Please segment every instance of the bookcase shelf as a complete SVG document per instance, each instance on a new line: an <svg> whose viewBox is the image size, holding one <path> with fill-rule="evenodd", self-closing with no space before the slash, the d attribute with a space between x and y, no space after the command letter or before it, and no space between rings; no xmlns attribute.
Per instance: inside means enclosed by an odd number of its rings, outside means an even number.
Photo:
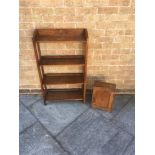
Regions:
<svg viewBox="0 0 155 155"><path fill-rule="evenodd" d="M44 75L43 83L48 84L83 84L84 82L84 74L82 73L49 73Z"/></svg>
<svg viewBox="0 0 155 155"><path fill-rule="evenodd" d="M46 100L83 100L83 90L81 89L60 89L56 90L58 89L54 89L50 90L50 88L47 92L46 96Z"/></svg>
<svg viewBox="0 0 155 155"><path fill-rule="evenodd" d="M82 64L81 65L85 64L84 60L84 56L80 55L64 55L62 56L41 56L39 63L41 65L78 65Z"/></svg>

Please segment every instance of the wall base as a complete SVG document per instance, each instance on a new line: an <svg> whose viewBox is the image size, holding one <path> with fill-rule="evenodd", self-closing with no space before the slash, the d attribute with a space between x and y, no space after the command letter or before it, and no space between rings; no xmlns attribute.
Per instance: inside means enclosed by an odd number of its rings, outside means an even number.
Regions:
<svg viewBox="0 0 155 155"><path fill-rule="evenodd" d="M19 89L19 93L22 94L41 94L41 90L39 89ZM135 94L135 90L133 89L116 89L116 93L114 94ZM87 89L87 94L91 94L92 92L92 90L91 89Z"/></svg>

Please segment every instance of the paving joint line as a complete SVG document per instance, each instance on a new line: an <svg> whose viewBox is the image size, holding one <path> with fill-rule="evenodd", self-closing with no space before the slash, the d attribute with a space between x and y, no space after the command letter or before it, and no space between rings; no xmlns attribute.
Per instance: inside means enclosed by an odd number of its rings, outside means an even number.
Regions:
<svg viewBox="0 0 155 155"><path fill-rule="evenodd" d="M82 115L90 109L89 106L86 110L79 115L72 121L67 125L57 134L56 135L55 137L58 137L64 130L70 126Z"/></svg>
<svg viewBox="0 0 155 155"><path fill-rule="evenodd" d="M113 117L109 119L112 121L113 121L116 116L123 110L125 106L127 106L132 99L132 97L130 97L126 102L126 104L120 109L118 113L117 113L113 116L111 116Z"/></svg>
<svg viewBox="0 0 155 155"><path fill-rule="evenodd" d="M114 117L116 117L116 114L117 116L119 112L120 114L120 112L128 103L131 98L130 97L127 101L127 102L120 110L120 111L113 116L110 118L108 118L100 113L99 114L105 119L111 122L112 122ZM97 110L96 112L98 113ZM93 108L92 107L92 109L93 109ZM100 110L100 109L99 108L99 110ZM102 111L102 110L101 109L101 111Z"/></svg>
<svg viewBox="0 0 155 155"><path fill-rule="evenodd" d="M102 148L108 143L111 141L112 141L113 138L119 134L119 131L117 132L105 143L102 147Z"/></svg>
<svg viewBox="0 0 155 155"><path fill-rule="evenodd" d="M119 129L124 132L125 132L131 136L134 137L134 135L126 130L122 127L118 126L116 123L112 122L112 121L101 114L100 115L101 117L107 121L109 121L111 124L112 125L117 129Z"/></svg>
<svg viewBox="0 0 155 155"><path fill-rule="evenodd" d="M130 135L134 137L134 134L131 133L125 129L125 128L118 125L116 125L118 124L112 121L114 121L116 116L122 111L124 107L128 105L131 100L132 102L132 97L128 99L130 100L127 101L127 105L126 103L117 114L112 118L109 120L111 121L113 125L117 127L123 131L124 131Z"/></svg>
<svg viewBox="0 0 155 155"><path fill-rule="evenodd" d="M25 132L30 128L35 125L38 121L37 120L29 126L24 129L23 131L19 132L19 135L23 134Z"/></svg>
<svg viewBox="0 0 155 155"><path fill-rule="evenodd" d="M63 147L63 146L60 141L59 142L53 134L52 136L52 134L39 120L39 123L45 130L54 140L60 147L60 149L61 147L63 151L68 153L70 155L71 153Z"/></svg>
<svg viewBox="0 0 155 155"><path fill-rule="evenodd" d="M128 148L132 143L135 139L135 137L132 137L131 141L130 141L123 152L123 155L125 153Z"/></svg>
<svg viewBox="0 0 155 155"><path fill-rule="evenodd" d="M134 140L134 136L132 136L131 140L130 140L125 149L126 150L124 150L122 155L124 154L128 147L128 146L132 145L131 144ZM103 146L104 148L104 145L105 145L111 142L113 138L119 134L119 130L117 133L112 136L112 138L111 138L107 141L108 142L104 144Z"/></svg>
<svg viewBox="0 0 155 155"><path fill-rule="evenodd" d="M99 113L102 118L108 121L114 126L119 129L125 132L131 136L134 137L134 134L133 134L129 132L124 128L119 126L120 125L116 125L118 124L113 122L113 120L115 119L111 118L110 119L106 117L100 113ZM128 99L127 104L124 104L126 105L122 107L124 107L126 106L131 99L130 97L129 100ZM121 111L121 110L120 109L120 111ZM97 111L97 113L98 113L98 112ZM119 112L118 111L118 113L119 113ZM122 108L122 109L123 109L123 108Z"/></svg>
<svg viewBox="0 0 155 155"><path fill-rule="evenodd" d="M116 123L112 122L111 122L115 127L116 125L116 128L121 130L121 131L125 132L131 136L134 137L135 135L131 133L124 128L117 125Z"/></svg>
<svg viewBox="0 0 155 155"><path fill-rule="evenodd" d="M43 99L37 99L37 100L33 102L29 105L26 107L29 107L35 103L42 100ZM20 99L18 100L24 104L24 102ZM36 95L39 96L41 95ZM29 96L28 94L27 96ZM33 94L33 96L34 96L34 95Z"/></svg>
<svg viewBox="0 0 155 155"><path fill-rule="evenodd" d="M38 122L46 131L58 144L62 149L63 150L69 154L70 155L71 153L64 148L61 143L61 142L56 139L56 136L53 135L41 122L31 111L29 108L34 105L29 105L31 106L27 107L24 105L28 110L36 119L37 121L35 122ZM22 104L23 104L23 103L22 102Z"/></svg>

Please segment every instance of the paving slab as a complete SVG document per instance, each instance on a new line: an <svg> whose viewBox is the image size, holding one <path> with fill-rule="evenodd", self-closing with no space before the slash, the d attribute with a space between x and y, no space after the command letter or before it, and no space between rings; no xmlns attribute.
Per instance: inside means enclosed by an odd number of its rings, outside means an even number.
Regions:
<svg viewBox="0 0 155 155"><path fill-rule="evenodd" d="M24 107L24 105L20 103L19 106L19 132L21 132L33 124L37 121L35 117L30 113L26 107Z"/></svg>
<svg viewBox="0 0 155 155"><path fill-rule="evenodd" d="M36 102L36 101L41 100L42 97L39 95L29 95L31 94L27 95L22 94L19 96L19 100L27 107L31 105Z"/></svg>
<svg viewBox="0 0 155 155"><path fill-rule="evenodd" d="M75 121L69 126L61 133L56 137L61 143L63 147L69 151L73 155L103 155L102 152L102 148L112 137L118 133L118 131L109 120L105 119L104 117L90 109L88 111L84 113Z"/></svg>
<svg viewBox="0 0 155 155"><path fill-rule="evenodd" d="M19 138L19 151L20 155L68 155L68 153L62 149L59 145L48 133L39 123L36 123L36 124L22 133Z"/></svg>
<svg viewBox="0 0 155 155"><path fill-rule="evenodd" d="M131 141L132 141L133 137L125 132L123 131L121 131L116 135L107 143L102 147L102 154L105 155L124 155L124 152Z"/></svg>
<svg viewBox="0 0 155 155"><path fill-rule="evenodd" d="M133 140L133 141L128 147L124 153L123 155L135 155L135 140Z"/></svg>
<svg viewBox="0 0 155 155"><path fill-rule="evenodd" d="M114 123L118 126L125 129L125 130L134 135L135 133L135 107L133 103L134 101L134 99L132 99L120 112L113 120L113 124Z"/></svg>
<svg viewBox="0 0 155 155"><path fill-rule="evenodd" d="M105 117L109 119L111 119L119 113L120 111L128 102L133 96L134 95L116 95L114 99L113 108L112 112L108 112L101 110L97 109L93 109L95 110L101 114Z"/></svg>
<svg viewBox="0 0 155 155"><path fill-rule="evenodd" d="M83 102L77 101L70 101L63 102L65 101L57 102L51 102L51 104L47 103L49 104L45 106L42 101L40 101L34 104L30 107L31 112L35 115L46 128L50 131L52 135L56 135L60 132L69 124L77 117L82 113L88 109L90 107L86 104L81 103Z"/></svg>

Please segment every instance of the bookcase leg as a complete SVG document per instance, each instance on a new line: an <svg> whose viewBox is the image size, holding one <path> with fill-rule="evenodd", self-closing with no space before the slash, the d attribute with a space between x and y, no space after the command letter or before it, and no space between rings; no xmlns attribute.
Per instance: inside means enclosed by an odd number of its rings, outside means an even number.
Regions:
<svg viewBox="0 0 155 155"><path fill-rule="evenodd" d="M84 89L83 96L83 103L86 103L86 84L84 84L84 88L82 89Z"/></svg>
<svg viewBox="0 0 155 155"><path fill-rule="evenodd" d="M83 103L85 103L85 100L83 98Z"/></svg>
<svg viewBox="0 0 155 155"><path fill-rule="evenodd" d="M46 100L46 92L47 91L43 92L43 101L44 105L47 105Z"/></svg>
<svg viewBox="0 0 155 155"><path fill-rule="evenodd" d="M43 101L44 105L47 105L45 97L43 97Z"/></svg>
<svg viewBox="0 0 155 155"><path fill-rule="evenodd" d="M86 103L86 94L85 94L83 99L83 103Z"/></svg>
<svg viewBox="0 0 155 155"><path fill-rule="evenodd" d="M46 100L44 100L44 105L47 105Z"/></svg>

